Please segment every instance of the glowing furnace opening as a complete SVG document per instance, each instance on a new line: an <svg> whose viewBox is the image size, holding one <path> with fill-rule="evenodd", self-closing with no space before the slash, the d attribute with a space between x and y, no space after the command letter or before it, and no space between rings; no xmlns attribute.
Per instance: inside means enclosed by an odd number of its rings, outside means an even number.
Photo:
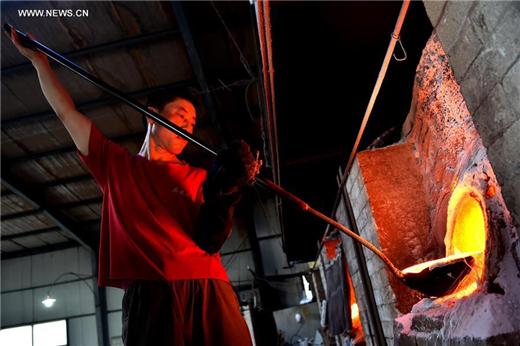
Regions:
<svg viewBox="0 0 520 346"><path fill-rule="evenodd" d="M446 256L459 255L466 253L474 253L473 257L475 259L471 273L464 279L456 290L464 295L469 294L476 290L480 283L484 273L485 251L487 235L487 223L486 216L483 209L484 202L476 190L464 188L458 188L454 192L450 200L448 208L447 233L445 238L446 252Z"/></svg>

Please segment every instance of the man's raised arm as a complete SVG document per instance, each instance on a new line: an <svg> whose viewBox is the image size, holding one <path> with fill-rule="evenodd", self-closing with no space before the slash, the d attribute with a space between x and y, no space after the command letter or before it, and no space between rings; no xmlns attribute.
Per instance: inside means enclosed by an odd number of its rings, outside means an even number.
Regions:
<svg viewBox="0 0 520 346"><path fill-rule="evenodd" d="M11 39L22 55L26 56L31 62L37 71L41 87L45 97L70 134L78 150L84 155L88 155L89 140L92 122L76 109L75 105L68 92L60 82L52 69L46 56L39 52L30 49L23 46L18 37L15 30L13 28L11 33L6 33ZM30 34L29 36L34 39Z"/></svg>

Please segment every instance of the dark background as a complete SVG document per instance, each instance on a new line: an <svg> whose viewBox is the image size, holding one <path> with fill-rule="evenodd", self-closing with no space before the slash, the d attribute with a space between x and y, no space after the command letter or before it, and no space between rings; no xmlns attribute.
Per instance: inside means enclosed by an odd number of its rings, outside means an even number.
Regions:
<svg viewBox="0 0 520 346"><path fill-rule="evenodd" d="M346 2L272 2L272 30L275 73L275 82L281 173L281 185L301 198L314 208L330 216L338 187L336 181L339 165L345 168L389 44L402 3L393 1L379 2ZM408 56L407 60L402 62L391 60L382 86L358 150L363 150L375 139L387 130L395 126L396 130L392 138L396 139L410 107L415 70L426 42L432 33L432 27L421 2L411 2L401 32L402 41ZM321 239L326 227L324 223L297 211L289 206L284 206L283 211L285 242L285 249L290 260L295 261L314 260L317 240ZM404 55L398 43L394 52L399 58Z"/></svg>

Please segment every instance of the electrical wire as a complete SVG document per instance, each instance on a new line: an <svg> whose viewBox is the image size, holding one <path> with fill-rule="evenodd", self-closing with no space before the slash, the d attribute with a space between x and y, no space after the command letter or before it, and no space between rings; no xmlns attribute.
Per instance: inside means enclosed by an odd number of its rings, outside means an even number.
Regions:
<svg viewBox="0 0 520 346"><path fill-rule="evenodd" d="M386 53L375 85L368 104L354 145L342 177L332 210L331 217L333 220L335 217L337 208L338 208L349 173L352 164L357 151L358 146L378 95L394 50L396 42L400 39L399 34L407 12L411 0L404 0L393 31L391 35L391 39ZM325 239L333 227L329 223L321 240L313 269L315 268L318 262L318 258L323 248Z"/></svg>
<svg viewBox="0 0 520 346"><path fill-rule="evenodd" d="M240 250L240 249L245 243L248 239L247 237L245 238L244 238L237 248L232 251L234 252L231 257L231 258L228 259L224 265L223 263L223 265L226 270L228 269L227 266L233 259L236 255L237 254L236 251Z"/></svg>
<svg viewBox="0 0 520 346"><path fill-rule="evenodd" d="M249 75L252 79L257 79L252 71L250 66L243 54L238 44L232 34L215 5L213 1L210 1L210 2L221 22L238 51L240 55L240 60Z"/></svg>
<svg viewBox="0 0 520 346"><path fill-rule="evenodd" d="M251 121L254 121L254 118L252 114L251 110L249 106L248 96L248 92L251 84L258 82L258 79L253 72L248 62L235 39L218 10L213 1L210 1L211 4L227 33L239 53L241 63L248 74L250 78L245 90L244 95L247 110Z"/></svg>
<svg viewBox="0 0 520 346"><path fill-rule="evenodd" d="M204 91L197 92L194 94L200 94L209 93L213 91L226 90L231 91L230 87L239 86L247 83L248 85L255 81L252 79L242 79L232 83L226 84L223 83L219 80L222 84L219 86L214 86L208 87L208 89Z"/></svg>
<svg viewBox="0 0 520 346"><path fill-rule="evenodd" d="M66 272L57 277L51 285L51 286L47 292L47 295L50 295L50 293L53 287L58 283L57 281L64 276L69 275L75 276L86 284L88 288L92 291L93 294L95 294L93 288L88 284L86 280L90 278L93 278L93 276L91 275L80 274L72 272Z"/></svg>
<svg viewBox="0 0 520 346"><path fill-rule="evenodd" d="M293 345L294 345L293 339L295 336L299 336L301 337L298 333L302 328L305 324L305 321L303 321L303 322L296 332L293 335L290 340L290 344Z"/></svg>

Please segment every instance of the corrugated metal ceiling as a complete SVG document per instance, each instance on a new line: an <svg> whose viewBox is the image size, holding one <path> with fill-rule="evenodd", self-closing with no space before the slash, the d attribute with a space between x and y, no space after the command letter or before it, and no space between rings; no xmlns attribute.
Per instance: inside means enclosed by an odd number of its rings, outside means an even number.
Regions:
<svg viewBox="0 0 520 346"><path fill-rule="evenodd" d="M73 142L61 123L52 112L40 89L35 71L17 51L8 39L4 36L1 42L2 58L2 257L7 258L45 249L54 244L74 244L72 236L56 227L56 222L46 212L58 213L71 228L95 232L99 226L101 192L76 154ZM39 2L2 2L2 23L9 23L18 29L33 34L41 43L66 56L80 66L121 91L130 94L143 104L153 88L164 86L197 86L193 68L170 3L166 2L101 2L81 1L67 2L43 1ZM216 102L217 113L225 119L231 129L250 128L248 132L238 134L245 139L259 127L258 98L256 92L250 92L248 104L253 108L254 118L250 120L245 107L244 94L248 76L243 69L240 58L214 10L208 3L184 4L186 14L213 97ZM53 65L58 76L80 110L97 125L108 138L112 138L133 152L138 152L143 136L142 116L127 106L115 101L99 89L60 66ZM244 2L217 3L219 10L250 63L254 66L254 37L249 4ZM88 9L89 18L47 17L19 17L19 9ZM219 136L213 128L207 111L204 107L198 116L200 125L194 134L214 146L219 147ZM210 158L203 156L197 148L189 146L185 154L195 165L207 167ZM39 208L25 198L19 198L17 188L41 201ZM15 186L14 193L5 187L6 180ZM244 121L253 122L247 126L241 126Z"/></svg>

